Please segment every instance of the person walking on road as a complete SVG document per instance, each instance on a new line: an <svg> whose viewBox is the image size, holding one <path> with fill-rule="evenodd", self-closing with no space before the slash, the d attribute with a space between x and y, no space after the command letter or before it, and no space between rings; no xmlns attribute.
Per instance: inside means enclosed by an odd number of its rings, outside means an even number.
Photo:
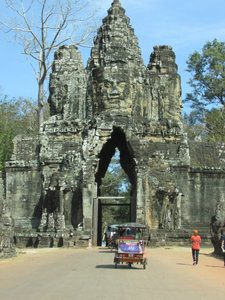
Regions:
<svg viewBox="0 0 225 300"><path fill-rule="evenodd" d="M198 236L198 230L194 230L194 235L191 236L192 249L193 265L197 265L198 263L199 254L200 248L201 238L199 234Z"/></svg>
<svg viewBox="0 0 225 300"><path fill-rule="evenodd" d="M222 250L224 258L224 268L225 266L225 228L223 228L222 242L221 245Z"/></svg>

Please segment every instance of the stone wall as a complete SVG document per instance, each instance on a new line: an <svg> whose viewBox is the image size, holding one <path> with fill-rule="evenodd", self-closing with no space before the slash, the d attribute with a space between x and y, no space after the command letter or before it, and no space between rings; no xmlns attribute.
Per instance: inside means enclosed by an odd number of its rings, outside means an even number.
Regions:
<svg viewBox="0 0 225 300"><path fill-rule="evenodd" d="M5 179L3 172L0 172L0 258L5 257L10 257L15 255L15 249L13 243L13 234L14 230L11 216L10 215L10 211L9 207L6 202L5 195L5 187L4 183Z"/></svg>
<svg viewBox="0 0 225 300"><path fill-rule="evenodd" d="M41 188L42 190L41 176L38 159L39 146L38 137L36 136L26 136L17 136L14 140L14 148L11 160L6 163L6 185L5 185L7 193L6 202L10 208L10 212L14 222L15 228L20 228L37 229L39 224L40 216L41 212L40 208Z"/></svg>

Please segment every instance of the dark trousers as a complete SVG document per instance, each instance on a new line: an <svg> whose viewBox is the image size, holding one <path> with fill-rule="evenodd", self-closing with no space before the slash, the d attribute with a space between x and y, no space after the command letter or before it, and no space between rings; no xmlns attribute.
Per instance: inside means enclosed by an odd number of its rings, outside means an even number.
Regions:
<svg viewBox="0 0 225 300"><path fill-rule="evenodd" d="M198 264L199 250L192 249L192 253L193 261L197 264Z"/></svg>

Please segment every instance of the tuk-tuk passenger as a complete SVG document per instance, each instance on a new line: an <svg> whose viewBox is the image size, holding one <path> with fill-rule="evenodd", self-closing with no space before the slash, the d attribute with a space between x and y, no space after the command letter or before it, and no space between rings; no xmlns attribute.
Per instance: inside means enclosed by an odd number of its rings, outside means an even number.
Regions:
<svg viewBox="0 0 225 300"><path fill-rule="evenodd" d="M141 232L139 228L136 232L135 237L136 240L141 240L142 238Z"/></svg>

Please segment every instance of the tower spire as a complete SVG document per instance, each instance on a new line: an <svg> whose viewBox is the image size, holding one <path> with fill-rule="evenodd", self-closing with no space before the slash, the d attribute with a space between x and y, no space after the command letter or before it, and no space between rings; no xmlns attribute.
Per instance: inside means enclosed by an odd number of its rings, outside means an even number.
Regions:
<svg viewBox="0 0 225 300"><path fill-rule="evenodd" d="M113 0L111 7L107 10L108 14L103 20L103 25L99 28L98 33L94 40L94 46L92 49L92 58L90 62L96 67L104 66L113 63L120 62L124 63L128 63L128 61L135 61L135 65L143 66L143 61L141 56L141 52L138 44L138 40L134 33L133 29L130 25L130 20L125 13L125 9L121 5L119 0Z"/></svg>
<svg viewBox="0 0 225 300"><path fill-rule="evenodd" d="M112 4L112 6L115 5L120 5L121 7L121 2L120 4L119 0L114 0Z"/></svg>

